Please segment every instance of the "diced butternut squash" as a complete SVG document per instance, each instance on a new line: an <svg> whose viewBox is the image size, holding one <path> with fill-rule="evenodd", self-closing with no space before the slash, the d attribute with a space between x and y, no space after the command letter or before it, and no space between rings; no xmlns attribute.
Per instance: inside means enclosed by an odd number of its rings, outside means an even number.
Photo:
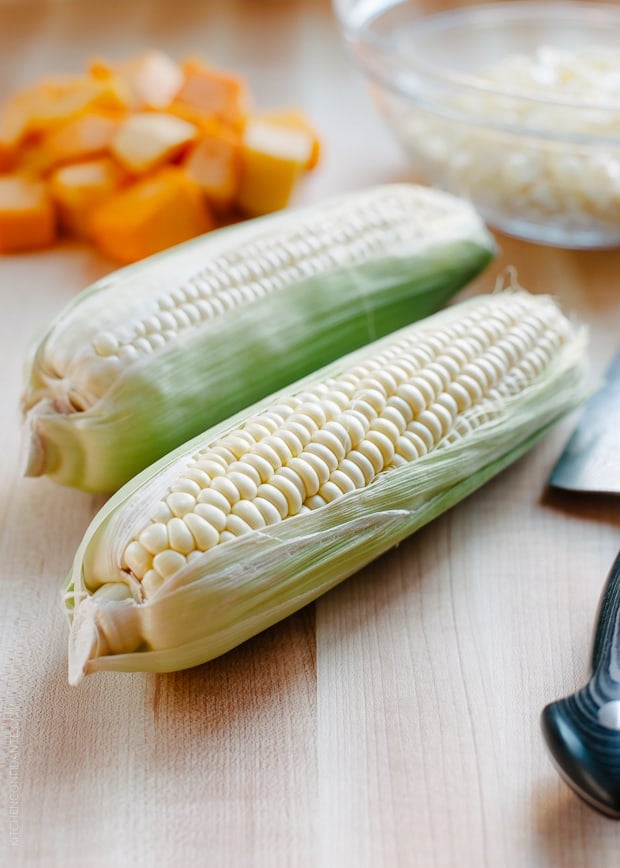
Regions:
<svg viewBox="0 0 620 868"><path fill-rule="evenodd" d="M60 167L53 172L49 180L50 193L57 207L59 220L63 229L78 238L91 238L91 220L94 209L105 201L118 190L126 177L126 173L109 158L104 157L99 159Z"/></svg>
<svg viewBox="0 0 620 868"><path fill-rule="evenodd" d="M161 51L148 51L126 62L117 65L114 70L127 87L130 94L133 107L138 110L166 108L175 97L184 82L184 74L179 65Z"/></svg>
<svg viewBox="0 0 620 868"><path fill-rule="evenodd" d="M55 129L43 139L39 146L45 156L45 161L50 168L58 163L75 162L104 154L108 149L121 124L118 118L99 112L92 112L79 115L65 124Z"/></svg>
<svg viewBox="0 0 620 868"><path fill-rule="evenodd" d="M146 177L108 199L93 212L91 222L92 234L95 242L101 251L119 263L131 263L214 228L214 222L199 188L180 167L165 167L153 176Z"/></svg>
<svg viewBox="0 0 620 868"><path fill-rule="evenodd" d="M209 201L217 210L226 210L231 208L236 199L239 190L241 169L240 141L232 134L221 131L219 135L209 135L201 138L186 158L184 165L189 175L201 188Z"/></svg>
<svg viewBox="0 0 620 868"><path fill-rule="evenodd" d="M54 208L43 183L31 179L17 174L0 176L0 253L12 253L38 249L52 244L56 236L56 220Z"/></svg>
<svg viewBox="0 0 620 868"><path fill-rule="evenodd" d="M183 148L196 138L197 130L195 126L182 119L167 113L151 113L145 112L131 115L121 125L111 143L111 150L118 161L128 170L138 174L146 172L163 163L171 160L181 152Z"/></svg>
<svg viewBox="0 0 620 868"><path fill-rule="evenodd" d="M188 105L205 113L216 117L235 127L242 125L247 111L248 94L245 81L238 76L204 64L196 60L190 60L183 65L184 81L176 97L177 101Z"/></svg>
<svg viewBox="0 0 620 868"><path fill-rule="evenodd" d="M280 125L290 129L297 130L305 134L310 138L311 142L309 159L304 168L308 171L314 169L320 160L321 152L321 144L319 136L317 132L305 115L300 111L293 109L286 109L279 111L273 111L260 114L256 116L272 123Z"/></svg>
<svg viewBox="0 0 620 868"><path fill-rule="evenodd" d="M284 208L288 203L298 178L308 163L312 149L312 143L308 135L303 132L264 120L255 119L248 123L244 132L241 151L241 175L238 205L244 213L250 216L258 216Z"/></svg>
<svg viewBox="0 0 620 868"><path fill-rule="evenodd" d="M50 213L63 232L98 243L102 250L121 262L130 262L199 233L286 207L299 178L316 165L320 155L319 137L302 111L291 109L258 113L250 111L250 88L242 76L195 58L180 64L159 50L148 50L122 61L91 60L84 74L44 79L12 95L0 109L0 176L19 176L5 188L2 217L7 227L0 249L22 244L26 248L48 242Z"/></svg>
<svg viewBox="0 0 620 868"><path fill-rule="evenodd" d="M121 112L128 108L122 92L113 80L100 81L84 76L65 79L44 81L28 89L15 93L5 104L0 122L0 136L10 143L17 144L27 136L43 133L57 125L66 121L87 110L100 110L110 112Z"/></svg>

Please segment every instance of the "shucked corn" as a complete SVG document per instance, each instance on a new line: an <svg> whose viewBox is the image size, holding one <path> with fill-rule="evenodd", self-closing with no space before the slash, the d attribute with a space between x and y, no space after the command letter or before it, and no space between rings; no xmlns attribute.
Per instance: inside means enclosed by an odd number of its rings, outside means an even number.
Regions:
<svg viewBox="0 0 620 868"><path fill-rule="evenodd" d="M65 597L73 618L70 646L70 680L100 669L167 671L197 664L218 655L321 594L483 483L522 453L558 416L575 406L582 395L585 335L564 317L553 300L517 291L472 299L358 351L185 445L121 490L96 517L76 557Z"/></svg>
<svg viewBox="0 0 620 868"><path fill-rule="evenodd" d="M471 206L447 194L411 185L395 185L365 191L282 216L263 218L212 233L103 279L61 312L32 351L22 403L26 415L27 441L25 475L47 474L59 482L92 491L113 491L148 464L208 426L350 350L434 311L486 265L494 253L493 241Z"/></svg>

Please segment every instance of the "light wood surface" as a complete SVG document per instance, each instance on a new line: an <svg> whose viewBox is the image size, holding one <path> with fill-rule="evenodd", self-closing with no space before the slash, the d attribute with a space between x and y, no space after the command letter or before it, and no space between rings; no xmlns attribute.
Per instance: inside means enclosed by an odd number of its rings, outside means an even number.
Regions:
<svg viewBox="0 0 620 868"><path fill-rule="evenodd" d="M585 677L597 599L619 543L620 505L616 499L549 496L544 482L577 417L565 420L536 449L479 492L314 605L210 665L168 676L102 674L69 689L66 678L66 630L59 589L84 530L101 501L43 480L20 479L18 405L22 359L32 336L68 299L111 265L81 246L68 244L50 252L0 260L0 432L0 522L0 865L54 868L193 866L224 868L616 868L620 858L620 825L595 814L574 797L549 764L538 726L543 704L576 688ZM52 5L20 4L0 10L0 89L4 91L50 70L76 70L89 55L121 56L154 44L178 56L199 50L249 75L258 105L300 104L316 120L326 139L323 165L301 190L299 200L314 201L335 192L408 176L406 164L377 119L361 79L348 64L327 2L125 2L94 2ZM552 292L591 327L593 371L599 373L616 348L620 326L620 251L584 253L546 249L500 237L501 257L469 291L489 290L507 263L517 265L521 282L531 290Z"/></svg>

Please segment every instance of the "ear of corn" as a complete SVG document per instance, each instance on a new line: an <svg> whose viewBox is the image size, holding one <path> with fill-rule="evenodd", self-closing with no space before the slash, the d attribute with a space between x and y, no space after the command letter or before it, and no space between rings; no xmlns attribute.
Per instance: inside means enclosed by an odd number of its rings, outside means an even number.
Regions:
<svg viewBox="0 0 620 868"><path fill-rule="evenodd" d="M219 655L319 596L484 483L523 453L562 415L582 400L585 372L585 334L564 317L552 298L510 291L463 302L349 355L201 435L149 468L115 495L93 521L78 552L65 589L65 601L72 618L70 641L70 680L76 684L84 674L106 669L168 671L195 665Z"/></svg>
<svg viewBox="0 0 620 868"><path fill-rule="evenodd" d="M493 241L470 206L444 193L411 185L393 185L339 198L329 203L220 230L111 275L84 292L58 316L32 350L22 402L26 418L26 476L48 475L59 482L94 492L111 492L166 452L234 412L353 349L436 310L488 263L494 252Z"/></svg>

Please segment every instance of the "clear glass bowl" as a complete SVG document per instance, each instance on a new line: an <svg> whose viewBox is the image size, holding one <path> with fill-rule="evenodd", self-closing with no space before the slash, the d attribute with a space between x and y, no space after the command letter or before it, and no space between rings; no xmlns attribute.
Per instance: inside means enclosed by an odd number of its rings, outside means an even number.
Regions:
<svg viewBox="0 0 620 868"><path fill-rule="evenodd" d="M405 0L334 0L334 9L353 57L371 84L373 96L393 132L412 159L415 170L434 185L470 199L490 225L506 233L540 243L576 248L620 246L620 8L609 4L508 2L468 7L429 16L421 15L418 3ZM557 70L545 70L545 61L552 67L560 56L569 60L563 79ZM601 81L601 56L616 63L617 72L608 69ZM503 75L489 76L490 69L501 70ZM529 62L538 53L539 64Z"/></svg>

